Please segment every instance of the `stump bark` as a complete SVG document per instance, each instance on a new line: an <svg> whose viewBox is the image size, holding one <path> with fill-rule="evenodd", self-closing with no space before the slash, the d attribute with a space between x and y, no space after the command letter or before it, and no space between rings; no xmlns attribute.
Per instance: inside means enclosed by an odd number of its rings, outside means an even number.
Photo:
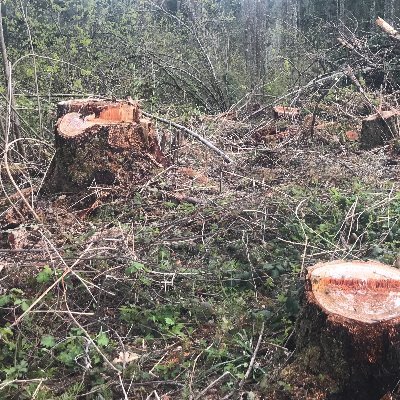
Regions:
<svg viewBox="0 0 400 400"><path fill-rule="evenodd" d="M296 357L295 362L286 369L286 379L293 379L292 375L306 371L314 377L314 395L321 399L329 399L356 400L360 399L378 400L386 393L395 388L399 378L400 362L400 270L377 262L343 261L336 261L317 265L309 269L306 279L304 298L304 306L297 323ZM316 382L320 382L318 391Z"/></svg>
<svg viewBox="0 0 400 400"><path fill-rule="evenodd" d="M399 136L400 111L396 110L391 110L387 111L383 111L379 113L371 115L363 120L362 123L361 135L360 139L362 147L369 149L375 147L383 145L389 140Z"/></svg>
<svg viewBox="0 0 400 400"><path fill-rule="evenodd" d="M146 118L142 118L139 104L131 101L108 101L97 99L82 99L61 102L57 106L57 114L58 120L55 127L55 142L56 152L45 182L45 190L53 192L77 192L94 183L98 185L107 185L140 183L148 177L152 168L165 166L168 162L160 149L153 126L152 121Z"/></svg>

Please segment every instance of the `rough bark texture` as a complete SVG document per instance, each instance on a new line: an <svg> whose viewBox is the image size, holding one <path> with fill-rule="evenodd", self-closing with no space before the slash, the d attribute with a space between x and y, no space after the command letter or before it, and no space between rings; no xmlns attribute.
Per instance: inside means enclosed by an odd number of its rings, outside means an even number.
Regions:
<svg viewBox="0 0 400 400"><path fill-rule="evenodd" d="M141 117L140 107L137 103L122 101L107 101L95 99L65 101L58 104L57 111L58 120L55 129L55 139L56 153L45 184L45 190L53 192L65 191L70 192L77 192L93 184L101 185L130 184L139 184L149 177L152 168L165 166L167 162L159 147L151 120Z"/></svg>
<svg viewBox="0 0 400 400"><path fill-rule="evenodd" d="M362 121L361 138L360 138L362 147L368 149L382 145L389 140L399 136L400 111L396 110L392 110L388 111L383 111L380 113L371 115Z"/></svg>
<svg viewBox="0 0 400 400"><path fill-rule="evenodd" d="M379 400L384 395L395 388L399 378L400 360L400 270L375 262L336 262L317 265L309 270L306 280L304 296L304 305L296 325L296 350L293 362L281 371L280 379L292 387L292 392L286 398L283 391L276 390L270 399L296 399Z"/></svg>

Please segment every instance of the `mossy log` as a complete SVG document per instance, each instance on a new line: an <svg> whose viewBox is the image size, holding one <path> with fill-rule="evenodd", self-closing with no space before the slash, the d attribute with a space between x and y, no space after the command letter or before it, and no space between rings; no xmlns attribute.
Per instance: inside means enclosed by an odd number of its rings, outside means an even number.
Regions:
<svg viewBox="0 0 400 400"><path fill-rule="evenodd" d="M132 184L140 184L143 180L148 179L151 168L155 166L162 167L166 165L167 161L160 149L151 119L142 118L139 104L131 101L108 101L97 99L81 99L60 102L57 107L57 114L58 120L55 127L55 142L56 152L44 186L46 191L57 192L77 192L93 184L101 185Z"/></svg>
<svg viewBox="0 0 400 400"><path fill-rule="evenodd" d="M294 361L282 371L280 379L292 387L293 393L287 398L300 399L373 400L379 400L388 392L395 389L399 379L400 361L400 270L377 262L343 261L336 261L316 265L308 270L305 284L304 305L296 325L296 348ZM270 398L283 399L282 395Z"/></svg>
<svg viewBox="0 0 400 400"><path fill-rule="evenodd" d="M400 131L399 127L400 119L400 111L396 110L389 110L374 114L369 116L362 121L362 126L360 138L360 141L363 148L370 149L385 144L387 141L400 136Z"/></svg>

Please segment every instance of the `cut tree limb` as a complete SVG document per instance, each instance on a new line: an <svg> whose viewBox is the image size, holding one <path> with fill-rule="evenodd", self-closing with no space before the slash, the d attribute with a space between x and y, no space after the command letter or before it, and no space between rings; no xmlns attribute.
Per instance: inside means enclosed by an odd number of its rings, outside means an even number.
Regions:
<svg viewBox="0 0 400 400"><path fill-rule="evenodd" d="M400 41L400 32L398 31L392 26L383 19L379 17L378 17L376 21L375 22L378 27L389 36L393 39L397 41Z"/></svg>
<svg viewBox="0 0 400 400"><path fill-rule="evenodd" d="M146 112L142 112L143 115L156 120L165 124L170 125L185 132L191 136L195 138L211 149L225 160L226 162L231 163L234 161L229 157L221 150L209 141L194 131L182 125L176 123L170 120L160 117L151 114Z"/></svg>

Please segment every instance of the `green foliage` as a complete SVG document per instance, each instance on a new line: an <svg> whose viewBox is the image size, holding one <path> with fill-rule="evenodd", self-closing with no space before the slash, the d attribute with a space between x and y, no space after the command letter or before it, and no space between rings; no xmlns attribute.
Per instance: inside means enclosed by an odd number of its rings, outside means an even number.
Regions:
<svg viewBox="0 0 400 400"><path fill-rule="evenodd" d="M22 359L22 360L7 368L3 368L2 371L5 375L5 378L9 380L23 378L26 372L27 374L28 370L28 364L26 360Z"/></svg>
<svg viewBox="0 0 400 400"><path fill-rule="evenodd" d="M45 283L49 282L53 274L53 270L47 265L45 265L41 271L38 274L36 278L37 282L40 283Z"/></svg>
<svg viewBox="0 0 400 400"><path fill-rule="evenodd" d="M121 320L130 324L136 325L137 333L149 337L157 337L161 335L168 337L183 337L191 330L185 327L185 323L180 321L182 318L182 310L169 306L160 306L153 309L143 309L134 305L126 305L119 308Z"/></svg>
<svg viewBox="0 0 400 400"><path fill-rule="evenodd" d="M53 348L56 344L55 339L52 335L45 335L41 338L41 342L40 342L43 347L49 349Z"/></svg>
<svg viewBox="0 0 400 400"><path fill-rule="evenodd" d="M106 347L108 346L110 341L109 342L109 338L107 334L108 333L103 332L99 332L99 333L96 338L96 342L98 346L102 347Z"/></svg>
<svg viewBox="0 0 400 400"><path fill-rule="evenodd" d="M147 270L144 264L134 261L126 268L125 273L127 276L132 275L142 271L146 271Z"/></svg>
<svg viewBox="0 0 400 400"><path fill-rule="evenodd" d="M20 289L16 288L12 288L9 292L8 294L1 295L0 298L0 307L11 306L16 306L16 308L20 308L22 311L26 311L29 307L30 302L26 297L25 299L24 292Z"/></svg>
<svg viewBox="0 0 400 400"><path fill-rule="evenodd" d="M400 199L399 195L386 199L379 198L377 194L366 191L362 185L355 183L350 192L343 192L335 188L330 189L329 196L322 201L311 198L303 208L304 220L294 219L283 228L289 240L303 242L306 234L310 244L327 251L340 248L346 253L352 254L357 248L362 258L373 258L391 264L394 260L397 254L399 243L397 232L399 232L400 224L397 214L400 206ZM302 196L307 195L303 192ZM342 247L344 242L346 246Z"/></svg>

